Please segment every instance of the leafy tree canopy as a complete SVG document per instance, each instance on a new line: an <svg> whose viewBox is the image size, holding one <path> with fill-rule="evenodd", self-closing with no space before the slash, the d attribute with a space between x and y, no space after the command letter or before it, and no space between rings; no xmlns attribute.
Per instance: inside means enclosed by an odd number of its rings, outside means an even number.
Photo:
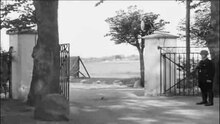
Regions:
<svg viewBox="0 0 220 124"><path fill-rule="evenodd" d="M192 9L196 9L194 11L194 15L192 23L190 25L190 35L192 40L195 40L196 45L206 45L208 40L207 39L209 38L210 32L212 29L210 22L211 24L211 17L210 2L208 1L204 2L198 1L192 5L196 4L194 5L196 6ZM178 27L179 32L180 31L184 31L186 30L185 25L185 19L183 19L180 23ZM183 34L179 34L183 37L185 37L185 35Z"/></svg>
<svg viewBox="0 0 220 124"><path fill-rule="evenodd" d="M155 31L157 31L162 30L165 25L166 24L170 22L167 22L162 19L158 20L159 14L155 14L151 12L149 13L144 13L143 10L138 10L136 5L134 6L129 6L127 9L127 11L123 10L116 11L116 16L108 18L105 20L110 26L110 33L109 33L104 36L111 36L111 40L115 41L116 44L124 43L128 43L132 45L137 46L138 44L138 39L141 37L139 36L143 36L151 34ZM145 25L145 27L144 31L142 30L141 29L141 25L142 19L144 19L143 21Z"/></svg>
<svg viewBox="0 0 220 124"><path fill-rule="evenodd" d="M7 29L7 32L21 32L19 31L29 30L36 26L35 9L33 5L33 1L27 0L12 0L10 1L1 1L1 9L0 7L1 14L0 19L1 17L1 25L0 29L4 29L3 28Z"/></svg>

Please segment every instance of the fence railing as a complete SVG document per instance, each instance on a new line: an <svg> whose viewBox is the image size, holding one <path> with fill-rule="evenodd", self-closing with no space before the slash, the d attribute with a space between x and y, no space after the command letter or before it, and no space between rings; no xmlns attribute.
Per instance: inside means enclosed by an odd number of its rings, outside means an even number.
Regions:
<svg viewBox="0 0 220 124"><path fill-rule="evenodd" d="M199 51L205 48L192 48L190 55L190 75L188 83L186 80L186 55L185 48L183 47L158 47L160 51L160 94L179 95L198 95L200 94L200 90L198 87L197 72L196 74L195 67L197 63L198 63L200 58Z"/></svg>
<svg viewBox="0 0 220 124"><path fill-rule="evenodd" d="M69 99L69 85L70 69L70 44L60 44L60 82L61 94L65 96L68 101Z"/></svg>
<svg viewBox="0 0 220 124"><path fill-rule="evenodd" d="M11 63L12 57L10 52L1 52L0 55L0 93L4 93L6 99L7 98L12 98L12 89L11 84L12 86L11 79Z"/></svg>

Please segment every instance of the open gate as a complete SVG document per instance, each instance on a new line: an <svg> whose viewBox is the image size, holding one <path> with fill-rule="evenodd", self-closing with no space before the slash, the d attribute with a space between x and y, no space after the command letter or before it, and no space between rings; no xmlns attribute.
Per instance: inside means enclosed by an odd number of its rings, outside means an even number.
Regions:
<svg viewBox="0 0 220 124"><path fill-rule="evenodd" d="M185 47L158 47L160 51L160 94L171 95L198 95L200 94L200 90L198 86L197 74L195 70L196 65L199 61L200 56L199 54L199 50L200 52L201 48L190 48L192 49L190 55L190 78L188 83L186 80L186 56Z"/></svg>
<svg viewBox="0 0 220 124"><path fill-rule="evenodd" d="M70 67L70 44L60 44L60 82L61 94L63 94L69 101L69 85ZM12 98L11 78L11 53L9 52L1 52L0 55L0 90L0 94L4 92L5 98L10 97L8 98Z"/></svg>
<svg viewBox="0 0 220 124"><path fill-rule="evenodd" d="M60 44L60 82L61 94L65 96L68 101L69 99L69 84L70 68L70 44Z"/></svg>
<svg viewBox="0 0 220 124"><path fill-rule="evenodd" d="M0 96L3 92L5 100L7 98L12 98L12 89L11 74L11 70L12 54L11 56L12 52L10 49L8 52L2 52L1 50L0 55ZM2 99L2 96L1 97Z"/></svg>

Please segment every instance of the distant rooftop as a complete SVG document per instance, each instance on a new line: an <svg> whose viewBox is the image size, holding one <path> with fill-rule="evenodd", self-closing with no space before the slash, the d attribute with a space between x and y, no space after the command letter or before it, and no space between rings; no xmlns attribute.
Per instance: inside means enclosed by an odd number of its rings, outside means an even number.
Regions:
<svg viewBox="0 0 220 124"><path fill-rule="evenodd" d="M166 39L170 38L168 39L176 39L180 37L178 36L167 33L160 32L156 32L156 33L142 37L144 39L158 39L162 38Z"/></svg>

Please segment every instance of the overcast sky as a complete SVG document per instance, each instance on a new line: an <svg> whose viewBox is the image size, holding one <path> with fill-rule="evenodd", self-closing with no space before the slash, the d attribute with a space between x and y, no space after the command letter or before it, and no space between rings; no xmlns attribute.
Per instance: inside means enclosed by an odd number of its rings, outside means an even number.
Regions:
<svg viewBox="0 0 220 124"><path fill-rule="evenodd" d="M112 17L116 15L115 11L122 9L126 9L129 5L137 5L138 8L144 10L144 12L152 12L156 14L160 14L160 18L170 22L170 24L166 26L165 30L175 35L177 32L176 28L181 19L185 18L185 6L183 3L179 3L174 0L170 1L106 1L98 7L93 7L98 1L59 1L59 33L60 43L70 43L71 47L71 56L92 57L98 57L115 55L119 54L123 55L127 55L138 54L136 48L127 44L119 45L115 45L113 41L109 41L110 37L104 37L105 34L109 32L109 25L105 21L108 17ZM2 34L5 32L1 32L1 38L4 43L2 43L5 50L8 46L7 41L9 36Z"/></svg>

